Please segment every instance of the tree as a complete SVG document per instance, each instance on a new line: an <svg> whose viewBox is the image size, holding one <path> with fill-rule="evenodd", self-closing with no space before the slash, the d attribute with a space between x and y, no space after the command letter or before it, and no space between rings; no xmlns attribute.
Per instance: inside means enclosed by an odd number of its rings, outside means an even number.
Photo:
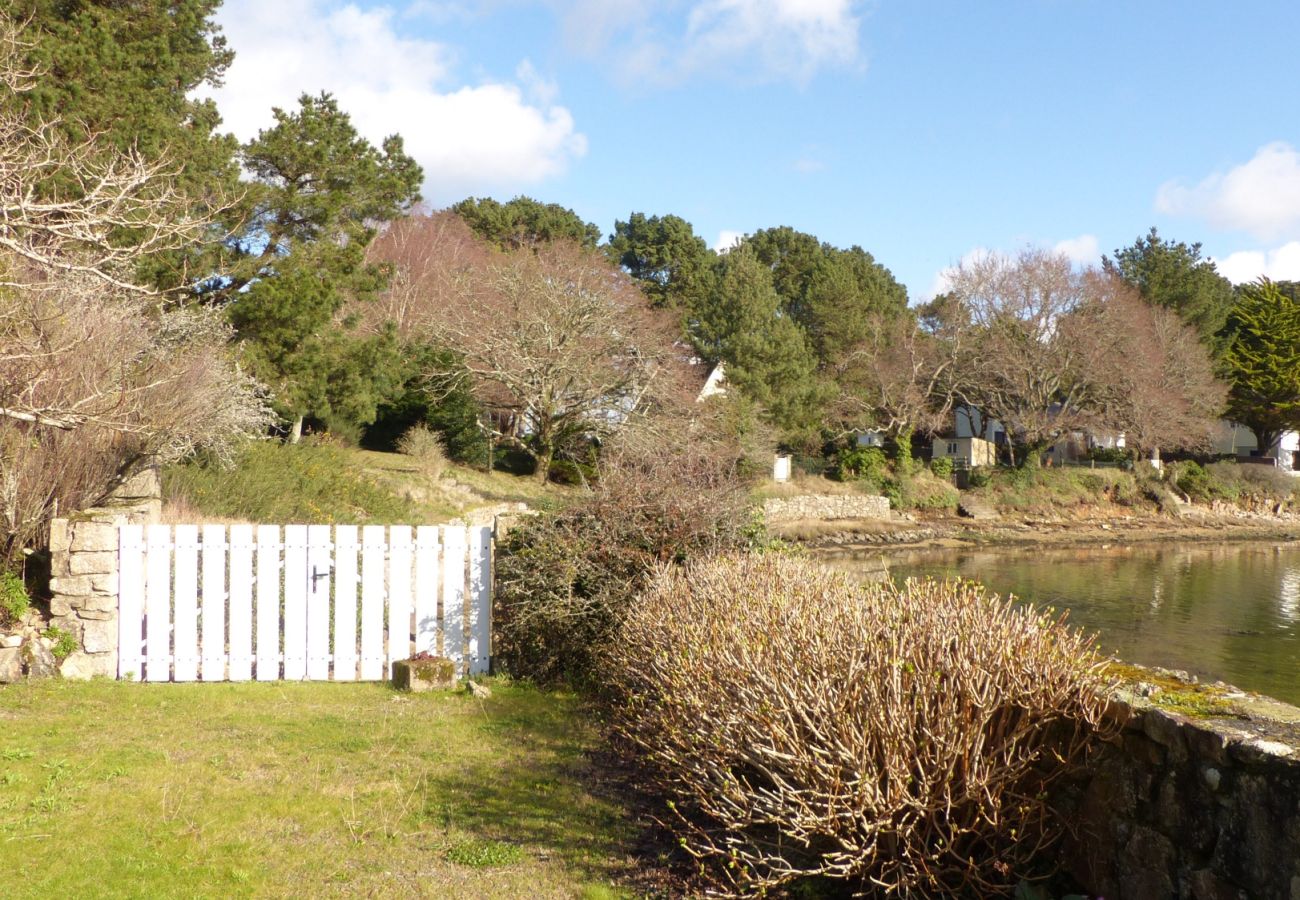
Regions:
<svg viewBox="0 0 1300 900"><path fill-rule="evenodd" d="M442 377L463 370L478 401L491 412L495 438L529 454L536 462L537 478L547 480L553 459L581 445L602 440L646 415L678 378L682 366L672 342L672 330L628 278L597 252L563 241L503 254L485 249L459 222L442 217L415 217L397 224L375 244L374 256L392 262L398 270L385 303L398 314L399 329L425 345L455 349L462 357L463 369L426 373Z"/></svg>
<svg viewBox="0 0 1300 900"><path fill-rule="evenodd" d="M1131 246L1115 250L1115 258L1103 257L1103 269L1118 275L1138 290L1147 302L1175 311L1183 321L1192 326L1206 343L1217 351L1223 349L1220 334L1234 301L1234 292L1231 283L1217 272L1214 261L1201 258L1201 244L1168 241L1161 238L1153 226L1147 236L1139 236Z"/></svg>
<svg viewBox="0 0 1300 900"><path fill-rule="evenodd" d="M510 250L563 240L567 240L593 250L601 240L601 231L596 225L583 221L574 211L555 204L545 204L525 196L519 196L503 204L491 198L468 198L451 207L451 211L458 215L482 238L502 249Z"/></svg>
<svg viewBox="0 0 1300 900"><path fill-rule="evenodd" d="M305 416L341 416L353 425L373 421L377 404L402 379L394 341L356 339L347 334L354 319L339 315L348 302L364 304L383 290L388 270L367 260L365 251L378 226L402 216L418 200L422 169L404 151L400 136L389 136L378 149L360 136L332 96L301 96L298 111L274 110L275 124L243 148L242 161L253 179L251 225L238 243L239 256L230 268L231 274L212 285L213 293L227 298L229 312L256 371L276 388L277 403L292 425L291 440L298 439Z"/></svg>
<svg viewBox="0 0 1300 900"><path fill-rule="evenodd" d="M955 398L953 393L954 371L962 349L960 333L946 341L923 328L914 316L877 313L867 322L866 335L839 354L839 360L830 373L838 392L832 415L843 434L878 428L892 437L899 448L910 448L911 435L916 431L938 431L947 424Z"/></svg>
<svg viewBox="0 0 1300 900"><path fill-rule="evenodd" d="M801 306L807 311L804 325L823 367L835 367L851 349L876 337L883 321L893 318L904 318L907 307L907 289L895 280L889 270L878 264L870 254L856 246L848 250L828 248L812 270Z"/></svg>
<svg viewBox="0 0 1300 900"><path fill-rule="evenodd" d="M1241 289L1228 319L1227 332L1230 336L1222 356L1223 370L1230 386L1227 411L1230 418L1249 427L1255 435L1261 451L1273 446L1284 431L1300 429L1300 302L1266 278Z"/></svg>
<svg viewBox="0 0 1300 900"><path fill-rule="evenodd" d="M1025 250L1013 259L994 254L962 264L953 274L951 293L936 310L950 338L963 342L952 368L954 392L962 401L1003 424L1010 439L1021 447L1023 461L1035 465L1042 449L1069 434L1088 431L1130 436L1133 444L1150 448L1197 445L1206 439L1223 392L1213 379L1207 354L1172 317L1143 303L1115 273L1074 269L1066 257L1040 250Z"/></svg>
<svg viewBox="0 0 1300 900"><path fill-rule="evenodd" d="M691 312L699 308L712 290L716 255L694 231L690 224L676 215L646 217L643 213L633 212L627 221L616 221L607 249L608 256L636 279L657 307L674 310L689 318Z"/></svg>
<svg viewBox="0 0 1300 900"><path fill-rule="evenodd" d="M172 287L210 272L215 241L233 222L230 213L231 199L238 196L237 141L219 129L221 119L213 101L194 99L195 89L218 83L233 57L212 17L221 0L77 0L15 0L6 6L15 20L29 22L18 51L23 67L44 73L28 90L8 97L23 102L11 111L64 140L67 146L102 154L101 166L117 165L124 156L137 160L169 177L146 183L184 196L189 218L210 223L210 235L181 247L153 248L136 256L141 286ZM46 172L28 184L48 198L54 190L64 202L78 197L83 186Z"/></svg>
<svg viewBox="0 0 1300 900"><path fill-rule="evenodd" d="M17 549L40 539L56 509L75 509L103 498L115 483L146 461L177 459L203 446L223 454L238 439L265 428L269 419L257 384L237 370L227 353L229 330L213 313L175 302L159 304L154 287L132 281L147 254L179 248L205 231L207 222L193 218L169 172L138 155L109 153L95 138L72 140L53 124L31 119L0 107L0 318L0 554L11 557ZM25 37L13 21L0 14L0 93L23 95L46 75L28 67L24 57ZM36 187L49 180L76 187L65 196L42 198Z"/></svg>
<svg viewBox="0 0 1300 900"><path fill-rule="evenodd" d="M802 330L782 308L781 301L773 285L771 271L747 246L741 246L720 257L716 289L708 306L697 313L693 334L697 349L709 363L725 362L727 380L763 406L770 421L794 440L818 425L822 388L816 376L816 358Z"/></svg>

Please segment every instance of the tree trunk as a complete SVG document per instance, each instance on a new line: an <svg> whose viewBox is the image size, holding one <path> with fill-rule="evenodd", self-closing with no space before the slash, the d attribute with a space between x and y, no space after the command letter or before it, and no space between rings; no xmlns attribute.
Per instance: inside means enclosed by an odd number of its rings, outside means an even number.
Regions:
<svg viewBox="0 0 1300 900"><path fill-rule="evenodd" d="M543 485L547 483L549 479L549 470L553 457L553 448L545 447L536 454L537 466L535 476L538 482Z"/></svg>
<svg viewBox="0 0 1300 900"><path fill-rule="evenodd" d="M304 415L298 415L295 419L290 431L287 442L292 445L300 443L303 431Z"/></svg>

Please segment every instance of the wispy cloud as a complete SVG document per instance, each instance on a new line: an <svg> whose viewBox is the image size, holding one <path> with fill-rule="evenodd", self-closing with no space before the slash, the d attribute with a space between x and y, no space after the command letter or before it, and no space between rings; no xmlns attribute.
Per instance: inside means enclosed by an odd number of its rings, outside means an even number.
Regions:
<svg viewBox="0 0 1300 900"><path fill-rule="evenodd" d="M712 249L718 252L725 252L733 248L739 244L744 237L744 233L740 231L724 229L720 231L718 236L713 245Z"/></svg>
<svg viewBox="0 0 1300 900"><path fill-rule="evenodd" d="M512 80L458 86L455 81L456 53L437 41L403 36L394 26L401 13L389 7L366 9L332 0L227 0L217 15L237 56L221 88L206 91L216 99L227 126L243 140L272 124L271 107L293 108L300 93L332 92L363 135L375 142L392 133L403 134L408 152L426 169L426 196L437 204L491 189L516 189L557 175L586 152L586 137L577 130L571 111L556 103L556 87L541 77L525 59Z"/></svg>
<svg viewBox="0 0 1300 900"><path fill-rule="evenodd" d="M1223 172L1214 172L1191 187L1177 180L1167 182L1158 189L1155 201L1156 211L1170 215L1199 217L1220 228L1246 231L1263 241L1300 236L1300 153L1289 143L1278 141L1262 146L1249 161Z"/></svg>
<svg viewBox="0 0 1300 900"><path fill-rule="evenodd" d="M860 45L862 0L671 0L658 6L625 0L552 0L561 12L566 36L576 50L607 59L621 77L638 84L678 84L698 74L719 74L757 81L791 81L804 84L821 70L862 67L863 61Z"/></svg>
<svg viewBox="0 0 1300 900"><path fill-rule="evenodd" d="M1101 254L1097 237L1090 234L1085 234L1077 237L1059 241L1052 247L1053 252L1064 255L1076 265L1081 266L1095 266L1101 263Z"/></svg>

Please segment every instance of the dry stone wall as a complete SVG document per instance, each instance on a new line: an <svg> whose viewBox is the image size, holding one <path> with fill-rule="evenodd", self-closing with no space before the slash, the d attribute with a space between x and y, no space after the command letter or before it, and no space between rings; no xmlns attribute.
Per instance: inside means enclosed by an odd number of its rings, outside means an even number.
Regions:
<svg viewBox="0 0 1300 900"><path fill-rule="evenodd" d="M808 494L790 497L766 499L764 503L764 516L769 523L816 520L825 521L848 519L888 520L890 516L890 505L887 497L858 494L837 495Z"/></svg>
<svg viewBox="0 0 1300 900"><path fill-rule="evenodd" d="M122 485L103 506L84 510L71 517L55 519L51 525L50 549L51 563L51 624L73 635L79 648L61 662L60 673L69 678L116 677L118 661L117 572L118 527L125 524L151 524L160 520L161 494L157 471L150 469L139 473Z"/></svg>
<svg viewBox="0 0 1300 900"><path fill-rule="evenodd" d="M1119 739L1101 753L1086 778L1068 787L1060 806L1072 831L1063 848L1064 868L1093 896L1116 900L1246 900L1250 898L1300 899L1300 710L1259 696L1235 700L1231 716L1201 719L1179 715L1142 698L1122 695L1120 709L1127 722Z"/></svg>

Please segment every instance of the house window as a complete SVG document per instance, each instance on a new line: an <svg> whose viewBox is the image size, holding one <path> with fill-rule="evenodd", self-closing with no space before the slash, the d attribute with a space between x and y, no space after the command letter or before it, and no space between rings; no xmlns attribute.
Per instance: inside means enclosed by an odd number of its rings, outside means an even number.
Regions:
<svg viewBox="0 0 1300 900"><path fill-rule="evenodd" d="M949 442L947 445L947 455L956 455L958 451L958 444L955 442Z"/></svg>

